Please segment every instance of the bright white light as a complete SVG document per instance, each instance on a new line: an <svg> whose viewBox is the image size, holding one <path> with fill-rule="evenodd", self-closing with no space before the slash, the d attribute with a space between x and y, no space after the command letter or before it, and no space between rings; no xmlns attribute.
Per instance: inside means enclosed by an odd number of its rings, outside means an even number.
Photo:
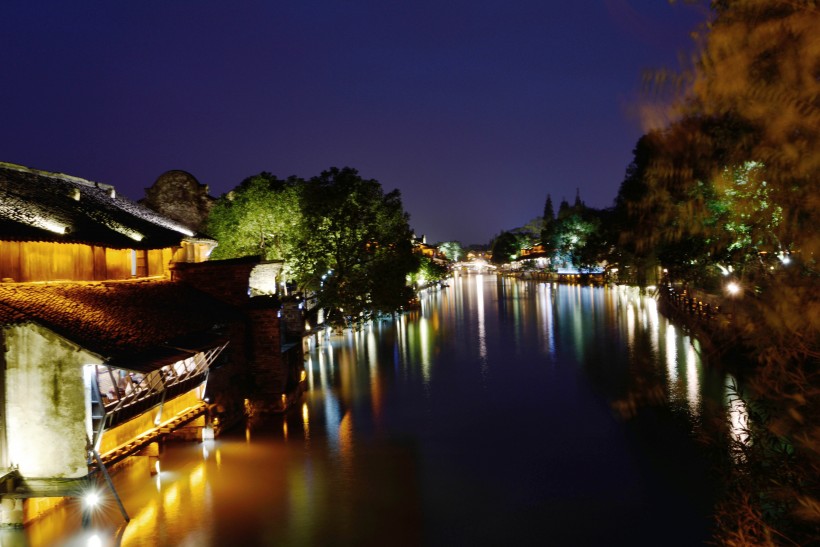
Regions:
<svg viewBox="0 0 820 547"><path fill-rule="evenodd" d="M739 284L733 281L727 284L726 287L727 292L731 295L736 295L740 293L741 292L741 288Z"/></svg>
<svg viewBox="0 0 820 547"><path fill-rule="evenodd" d="M99 495L95 492L89 492L85 497L85 502L87 506L93 508L99 503L100 499Z"/></svg>

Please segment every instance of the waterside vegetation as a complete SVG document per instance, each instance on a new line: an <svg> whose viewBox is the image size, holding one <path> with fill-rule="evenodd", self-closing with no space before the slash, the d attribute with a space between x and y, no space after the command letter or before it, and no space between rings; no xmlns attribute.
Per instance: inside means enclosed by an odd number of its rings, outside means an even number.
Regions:
<svg viewBox="0 0 820 547"><path fill-rule="evenodd" d="M820 543L820 293L816 255L820 249L820 77L820 14L814 2L777 0L713 0L714 19L698 35L699 54L682 70L656 72L648 83L656 98L673 103L671 121L656 125L637 142L613 205L605 210L588 207L577 192L573 205L562 199L556 214L549 194L538 222L500 233L491 243L493 263L528 267L536 257L544 259L538 267L556 271L567 266L577 272L600 272L610 280L641 285L661 281L679 293L711 295L726 313L709 329L722 345L743 351L754 364L745 370L741 396L750 412L745 437L724 436L723 454L731 454L723 471L725 495L716 511L717 541L728 546ZM384 194L378 182L362 179L354 169L331 169L312 179L278 179L265 173L250 178L218 201L208 222L208 233L220 241L215 258L258 253L269 259L284 260L287 273L301 291L315 291L323 307L342 323L398 309L411 297L412 286L442 272L412 252L412 234L397 191ZM458 261L460 246L451 243L439 249L445 257Z"/></svg>

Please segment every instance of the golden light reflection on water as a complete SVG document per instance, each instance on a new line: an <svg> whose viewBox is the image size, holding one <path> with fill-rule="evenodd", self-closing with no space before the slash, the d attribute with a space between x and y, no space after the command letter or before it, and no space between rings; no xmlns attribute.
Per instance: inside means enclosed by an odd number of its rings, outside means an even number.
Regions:
<svg viewBox="0 0 820 547"><path fill-rule="evenodd" d="M631 301L627 303L626 317L627 323L627 336L628 346L631 351L634 347L635 341L635 310Z"/></svg>
<svg viewBox="0 0 820 547"><path fill-rule="evenodd" d="M412 538L411 544L423 544L418 535L423 518L405 500L420 497L417 445L386 445L378 443L396 432L386 430L400 413L426 409L395 410L397 386L411 384L414 389L443 377L453 384L459 377L446 377L457 368L440 357L456 350L466 352L459 372L476 373L494 354L497 342L504 341L506 355L527 351L535 357L523 365L510 358L503 363L505 373L545 372L545 385L562 376L555 373L579 361L566 357L578 355L587 372L629 370L629 364L615 352L641 356L656 376L667 382L662 391L676 407L696 417L705 411L703 391L708 384L696 345L658 313L655 301L634 291L511 281L496 283L491 276L462 275L446 291L424 295L423 311L405 314L390 322L369 324L359 332L348 332L320 345L307 356L308 390L300 407L265 429L250 427L236 431L230 442L212 441L199 451L201 461L177 466L163 462L155 487L153 480L140 476L148 491L125 495L134 522L125 529L130 545L172 544L213 545L225 538L205 520L213 519L232 531L255 530L270 544L326 545L356 537L363 544L378 544L366 529L380 530L380 539L392 538L387 524L392 519L404 526L400 537ZM727 397L726 408L732 434L740 440L748 415L741 401ZM361 507L369 489L380 489L385 482L392 487L383 507ZM514 331L515 339L499 335L501 322L508 333ZM417 536L406 523L414 523Z"/></svg>
<svg viewBox="0 0 820 547"><path fill-rule="evenodd" d="M668 380L670 387L675 386L678 380L677 343L677 338L674 326L670 325L667 325L665 343ZM673 389L670 389L670 395L674 400L675 395Z"/></svg>
<svg viewBox="0 0 820 547"><path fill-rule="evenodd" d="M651 333L651 345L653 352L658 353L659 351L660 321L658 316L657 303L654 299L650 298L645 300L650 331Z"/></svg>
<svg viewBox="0 0 820 547"><path fill-rule="evenodd" d="M666 399L676 407L685 410L692 419L698 419L702 412L704 381L704 366L699 351L699 343L678 329L665 317L660 315L655 298L641 293L635 288L619 287L613 291L617 296L618 305L622 311L622 328L626 334L627 345L633 360L658 363L665 382Z"/></svg>
<svg viewBox="0 0 820 547"><path fill-rule="evenodd" d="M307 402L304 402L302 406L302 414L301 412L302 419L302 423L305 441L306 444L309 444L310 438L310 431L309 408Z"/></svg>
<svg viewBox="0 0 820 547"><path fill-rule="evenodd" d="M701 394L700 377L700 360L696 353L694 348L688 338L684 337L684 342L687 348L686 359L687 393L687 398L692 416L697 417L700 413Z"/></svg>
<svg viewBox="0 0 820 547"><path fill-rule="evenodd" d="M209 521L202 516L210 514L211 506L210 487L206 478L207 473L205 461L199 461L192 468L167 474L163 482L163 491L146 499L139 499L141 505L128 508L132 520L123 528L122 545L148 546L165 544L170 540L163 537L163 530L168 525L190 531L185 543L192 545L197 544L209 544L211 535Z"/></svg>

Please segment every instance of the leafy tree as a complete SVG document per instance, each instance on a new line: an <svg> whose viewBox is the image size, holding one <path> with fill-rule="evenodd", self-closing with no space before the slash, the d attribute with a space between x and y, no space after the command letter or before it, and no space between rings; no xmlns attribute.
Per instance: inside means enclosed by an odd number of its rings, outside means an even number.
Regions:
<svg viewBox="0 0 820 547"><path fill-rule="evenodd" d="M567 200L563 198L559 206L557 217L558 220L561 220L567 216L571 213L571 209Z"/></svg>
<svg viewBox="0 0 820 547"><path fill-rule="evenodd" d="M330 169L307 181L301 193L301 226L291 256L294 275L301 289L317 291L320 306L329 311L328 320L339 322L357 321L378 313L394 311L407 303L412 294L406 283L407 276L418 268L418 258L412 253L411 232L398 189L385 194L379 182L362 178L354 168Z"/></svg>
<svg viewBox="0 0 820 547"><path fill-rule="evenodd" d="M686 81L691 90L682 121L664 131L645 177L646 193L631 209L658 232L643 235L643 245L659 244L664 260L718 264L739 278L746 290L732 305L731 332L760 364L746 375L748 407L756 409L748 427L753 436L750 444L735 443L731 448L741 456L726 469L727 493L718 508L719 541L727 545L820 544L820 400L818 362L820 355L820 294L817 282L817 257L820 244L820 112L820 42L817 38L820 18L816 3L808 0L714 0L715 17L704 36L701 54ZM770 257L777 255L785 260L782 265Z"/></svg>
<svg viewBox="0 0 820 547"><path fill-rule="evenodd" d="M548 194L545 202L542 220L541 238L541 242L545 249L551 251L554 247L553 241L555 230L555 224L556 220L552 201L550 193Z"/></svg>
<svg viewBox="0 0 820 547"><path fill-rule="evenodd" d="M513 231L504 231L494 239L491 246L492 256L492 262L498 264L506 264L517 258L521 250L530 244L529 236Z"/></svg>
<svg viewBox="0 0 820 547"><path fill-rule="evenodd" d="M300 180L294 177L284 180L264 172L245 179L237 188L222 196L215 204L206 222L206 232L220 243L212 253L212 258L219 259L258 255L270 260L280 260L288 258L292 252L301 215L299 204Z"/></svg>
<svg viewBox="0 0 820 547"><path fill-rule="evenodd" d="M582 205L578 208L573 207L563 218L559 219L556 225L553 241L555 246L554 251L555 263L567 266L574 266L583 270L591 270L598 266L600 255L600 248L603 244L597 237L597 233L601 228L601 222L598 212Z"/></svg>
<svg viewBox="0 0 820 547"><path fill-rule="evenodd" d="M459 261L464 255L464 251L461 245L458 241L450 241L441 243L438 247L438 250L449 260L453 262Z"/></svg>
<svg viewBox="0 0 820 547"><path fill-rule="evenodd" d="M817 39L817 30L820 26L820 12L815 2L796 0L735 0L714 2L717 15L708 32L702 54L694 72L692 110L701 115L723 116L730 112L756 129L756 139L751 142L747 156L732 164L739 167L747 161L758 162L762 177L770 188L768 201L777 203L782 209L782 218L772 232L781 245L798 249L806 256L816 257L820 249L820 236L815 228L820 222L820 108L817 98L820 94L820 43Z"/></svg>
<svg viewBox="0 0 820 547"><path fill-rule="evenodd" d="M541 233L543 225L543 220L541 217L537 217L532 219L523 226L516 228L510 231L522 237L522 248L529 248L541 242Z"/></svg>
<svg viewBox="0 0 820 547"><path fill-rule="evenodd" d="M411 284L417 287L422 287L429 283L443 280L449 273L448 268L436 262L430 258L422 255L419 259L419 265L417 270L408 277Z"/></svg>

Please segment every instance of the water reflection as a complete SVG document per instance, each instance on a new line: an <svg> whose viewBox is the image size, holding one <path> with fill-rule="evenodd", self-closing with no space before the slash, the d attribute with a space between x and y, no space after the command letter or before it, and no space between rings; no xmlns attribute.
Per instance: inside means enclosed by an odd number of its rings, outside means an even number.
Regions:
<svg viewBox="0 0 820 547"><path fill-rule="evenodd" d="M478 324L478 346L481 369L482 376L486 379L488 371L486 330L485 323L484 296L484 276L480 274L475 276L476 296L476 309Z"/></svg>
<svg viewBox="0 0 820 547"><path fill-rule="evenodd" d="M421 295L421 310L330 337L306 356L307 392L302 403L285 416L251 424L227 437L197 445L169 445L161 455L160 472L153 478L142 459L115 478L133 522L123 528L115 511L97 519L96 539L109 546L121 538L123 545L328 544L384 545L457 544L656 544L672 530L680 544L701 544L707 535L706 498L693 478L706 476L694 467L689 435L714 407L731 423L733 436L741 440L748 415L740 399L726 392L727 379L704 364L695 342L658 313L655 301L633 289L557 285L478 275L458 275L444 291L427 291ZM683 429L665 413L644 413L646 387L657 388L672 414L687 421ZM58 536L84 540L76 513L64 515L63 523L43 544L59 544ZM610 405L619 400L630 401L633 420L618 420ZM38 526L23 533L30 538L46 529Z"/></svg>

